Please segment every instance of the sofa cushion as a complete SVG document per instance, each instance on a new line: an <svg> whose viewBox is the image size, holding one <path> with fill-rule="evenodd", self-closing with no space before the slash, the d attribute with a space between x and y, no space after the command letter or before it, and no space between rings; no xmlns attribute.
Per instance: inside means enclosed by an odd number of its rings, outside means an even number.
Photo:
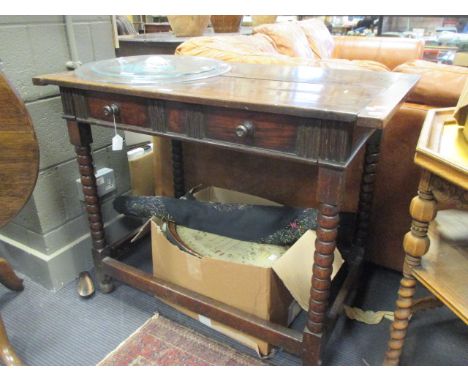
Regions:
<svg viewBox="0 0 468 382"><path fill-rule="evenodd" d="M286 23L265 24L255 27L253 31L256 34L260 33L266 35L272 39L278 52L288 56L306 58L310 59L315 58L315 56L310 47L306 37L301 27L295 22L284 22Z"/></svg>
<svg viewBox="0 0 468 382"><path fill-rule="evenodd" d="M182 55L202 56L222 60L228 62L240 62L256 64L297 65L310 65L314 63L315 59L310 59L298 57L291 57L278 53L275 48L272 40L267 36L263 34L256 34L248 36L243 35L231 36L215 36L191 38L176 48L175 55Z"/></svg>
<svg viewBox="0 0 468 382"><path fill-rule="evenodd" d="M189 39L177 47L176 52L182 53L187 51L200 49L204 47L209 47L210 49L223 51L243 54L244 53L248 54L257 53L277 54L278 53L272 40L268 36L261 34L254 35L220 35L196 37Z"/></svg>
<svg viewBox="0 0 468 382"><path fill-rule="evenodd" d="M327 59L317 60L312 58L292 57L278 53L275 48L272 40L267 36L260 33L248 36L244 35L228 36L211 36L191 38L182 44L178 46L175 52L176 55L187 55L208 57L228 62L235 62L257 64L269 64L293 66L302 65L338 69L357 70L390 71L385 65L374 61L360 60L336 59Z"/></svg>
<svg viewBox="0 0 468 382"><path fill-rule="evenodd" d="M353 60L370 60L379 62L385 65L391 69L408 61L422 58L424 47L424 40L404 38L378 37L350 36L334 36L334 43L335 45L332 56L334 58L341 58Z"/></svg>
<svg viewBox="0 0 468 382"><path fill-rule="evenodd" d="M438 107L450 107L456 105L463 89L465 83L468 79L468 68L451 65L438 64L422 60L414 60L398 66L393 70L397 72L421 75L421 77L415 88L411 92L406 101L419 104L423 104Z"/></svg>
<svg viewBox="0 0 468 382"><path fill-rule="evenodd" d="M315 55L320 59L326 59L331 58L334 47L334 40L331 34L328 29L325 25L322 20L316 18L300 21L298 24L302 29L307 39L309 46Z"/></svg>
<svg viewBox="0 0 468 382"><path fill-rule="evenodd" d="M336 59L323 59L315 62L313 66L318 66L322 68L340 69L347 70L358 70L381 71L391 71L385 65L378 62L367 60L358 60Z"/></svg>

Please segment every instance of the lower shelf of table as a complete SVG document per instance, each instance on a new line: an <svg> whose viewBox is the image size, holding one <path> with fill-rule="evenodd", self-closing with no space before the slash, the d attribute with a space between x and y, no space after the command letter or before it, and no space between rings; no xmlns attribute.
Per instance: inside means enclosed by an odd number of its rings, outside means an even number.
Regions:
<svg viewBox="0 0 468 382"><path fill-rule="evenodd" d="M289 352L297 355L301 355L302 339L302 334L294 330L258 318L254 316L194 292L157 278L136 268L107 256L103 261L103 270L105 274L110 276L115 279L135 288L162 298L169 302L185 307L198 314L204 315L212 319L235 328L241 331L265 340L273 345L278 346Z"/></svg>
<svg viewBox="0 0 468 382"><path fill-rule="evenodd" d="M305 350L303 346L303 333L262 319L194 292L157 278L150 274L111 257L105 257L102 262L102 267L104 274L135 288L163 299L168 302L184 307L192 311L261 339L288 352L301 356ZM332 299L327 314L327 319L325 325L327 329L324 333L317 334L323 347L334 329L335 324L345 302L353 296L353 292L358 281L362 270L362 261L355 261L353 265L343 266L333 280L331 292Z"/></svg>
<svg viewBox="0 0 468 382"><path fill-rule="evenodd" d="M111 254L102 260L102 269L103 273L134 288L163 299L167 302L186 308L195 313L199 314L265 341L290 353L303 357L309 349L303 342L304 333L264 320L235 308L158 278L149 273L127 264L121 260L131 255L133 246L148 236L149 231L138 227L137 229L108 246L104 253ZM340 249L344 258L348 259L341 267L331 283L329 305L326 315L323 333L312 334L315 341L320 343L320 348L324 349L335 328L338 318L343 311L344 304L350 304L357 290L357 285L364 269L364 249L356 246L346 246L344 241Z"/></svg>
<svg viewBox="0 0 468 382"><path fill-rule="evenodd" d="M468 249L466 248L451 246L446 244L442 244L436 248L431 247L427 254L423 257L421 267L417 268L413 271L415 278L422 284L434 295L448 307L463 321L468 325Z"/></svg>

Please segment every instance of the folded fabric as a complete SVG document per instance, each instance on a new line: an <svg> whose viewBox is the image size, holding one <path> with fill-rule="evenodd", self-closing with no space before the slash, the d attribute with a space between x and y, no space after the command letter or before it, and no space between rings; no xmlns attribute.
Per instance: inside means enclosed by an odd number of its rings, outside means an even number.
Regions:
<svg viewBox="0 0 468 382"><path fill-rule="evenodd" d="M373 311L369 310L365 311L361 309L356 307L351 307L344 304L344 310L347 317L354 320L368 324L373 325L378 324L384 319L391 320L389 321L394 321L394 311Z"/></svg>
<svg viewBox="0 0 468 382"><path fill-rule="evenodd" d="M272 206L203 202L192 199L181 199L159 196L120 196L114 200L114 207L118 213L144 218L156 217L165 221L170 221L183 226L240 240L277 245L291 245L296 241L309 229L315 230L317 226L317 210L312 208L304 209L280 206Z"/></svg>

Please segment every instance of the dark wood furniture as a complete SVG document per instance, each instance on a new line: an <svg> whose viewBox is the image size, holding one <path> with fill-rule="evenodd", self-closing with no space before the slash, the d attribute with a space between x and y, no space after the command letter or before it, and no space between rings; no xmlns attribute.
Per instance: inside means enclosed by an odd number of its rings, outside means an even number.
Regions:
<svg viewBox="0 0 468 382"><path fill-rule="evenodd" d="M0 69L0 197L0 227L6 225L23 207L31 195L37 179L39 164L39 150L31 119L23 102ZM3 322L0 315L0 361L7 365L21 365L22 363L9 342ZM23 283L15 274L7 261L0 257L0 283L12 290L19 291L23 289Z"/></svg>
<svg viewBox="0 0 468 382"><path fill-rule="evenodd" d="M144 24L144 28L145 34L153 33L157 33L170 32L171 30L170 24L167 22L158 22L148 23L148 22Z"/></svg>
<svg viewBox="0 0 468 382"><path fill-rule="evenodd" d="M439 306L443 304L452 310L464 323L468 325L468 257L466 251L456 247L449 247L441 254L431 247L428 232L429 225L435 218L438 208L438 203L468 210L468 142L463 135L463 127L457 125L453 118L454 108L434 109L429 111L425 120L416 150L415 163L423 168L418 190L418 196L414 197L409 208L412 219L411 230L404 236L403 245L406 254L404 267L396 304L395 319L391 326L390 338L384 362L385 365L398 365L411 316L422 306ZM417 280L435 296L429 304L430 299L414 300Z"/></svg>
<svg viewBox="0 0 468 382"><path fill-rule="evenodd" d="M0 362L5 365L10 366L18 366L23 365L22 361L16 353L8 338L5 326L0 314ZM23 282L14 272L9 263L4 258L0 258L0 284L2 284L9 289L15 291L21 291L24 289Z"/></svg>
<svg viewBox="0 0 468 382"><path fill-rule="evenodd" d="M117 56L120 57L137 55L160 54L174 54L176 48L181 44L192 37L176 37L173 32L160 32L158 33L149 33L137 35L133 35L119 36L119 48L117 51ZM246 27L241 27L239 33L222 33L223 36L232 34L233 35L243 34L248 35L252 33L252 28ZM203 36L212 36L217 35L212 28L207 28Z"/></svg>
<svg viewBox="0 0 468 382"><path fill-rule="evenodd" d="M58 85L60 89L70 140L77 154L93 243L93 253L101 292L111 292L113 278L220 322L262 339L300 356L307 365L321 364L321 352L344 300L358 278L363 258L378 155L380 132L417 80L416 76L365 71L329 70L307 67L288 67L242 64L233 64L231 72L205 80L151 87L135 87L85 81L70 73L45 75L33 78L35 85ZM113 251L117 246L110 246L106 241L97 193L91 149L91 125L113 128L113 116L104 114L114 104L118 128L172 139L173 178L176 197L184 194L183 155L181 141L185 141L268 156L273 160L291 160L318 166L319 185L316 196L320 206L308 319L305 331L301 333L263 320L156 278L113 258ZM352 253L347 258L347 266L342 269L343 282L329 310L333 256L338 230L340 201L344 191L345 171L361 147L367 145L360 199L360 209Z"/></svg>

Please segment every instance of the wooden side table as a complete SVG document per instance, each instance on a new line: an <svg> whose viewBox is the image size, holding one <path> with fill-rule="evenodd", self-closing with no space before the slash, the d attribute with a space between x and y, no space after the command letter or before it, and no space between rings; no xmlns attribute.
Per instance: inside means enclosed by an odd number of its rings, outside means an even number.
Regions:
<svg viewBox="0 0 468 382"><path fill-rule="evenodd" d="M321 354L346 297L352 292L361 272L378 158L381 131L419 78L397 73L293 67L232 63L230 72L203 80L139 87L81 79L72 72L34 77L33 82L38 85L59 85L70 141L75 146L93 245L93 254L100 291L107 293L113 290L112 278L252 335L300 356L307 365L321 364ZM274 160L292 160L318 167L318 183L316 197L319 207L317 239L310 251L314 261L307 326L303 333L269 322L157 278L115 259L116 245L109 245L105 236L91 150L91 125L101 128L114 128L114 117L117 128L172 139L172 159L175 196L179 197L185 194L183 141L266 156ZM345 192L344 182L346 171L357 154L365 146L365 157L354 245L346 261L346 269L341 285L333 281L338 291L335 298L331 298L332 290L333 253L337 244L340 202Z"/></svg>
<svg viewBox="0 0 468 382"><path fill-rule="evenodd" d="M452 116L455 108L431 110L427 115L416 150L415 163L423 168L417 196L411 201L410 212L413 219L411 229L404 237L403 246L406 253L403 274L396 303L395 320L392 324L389 343L384 362L385 365L398 365L411 315L421 307L442 303L452 310L458 317L468 324L468 258L457 251L447 251L437 256L423 257L429 250L430 243L427 233L430 222L434 220L437 210L437 201L449 199L459 208L468 209L468 143L463 135L463 127L457 125ZM434 296L432 303L429 299L413 300L417 281L424 285Z"/></svg>

